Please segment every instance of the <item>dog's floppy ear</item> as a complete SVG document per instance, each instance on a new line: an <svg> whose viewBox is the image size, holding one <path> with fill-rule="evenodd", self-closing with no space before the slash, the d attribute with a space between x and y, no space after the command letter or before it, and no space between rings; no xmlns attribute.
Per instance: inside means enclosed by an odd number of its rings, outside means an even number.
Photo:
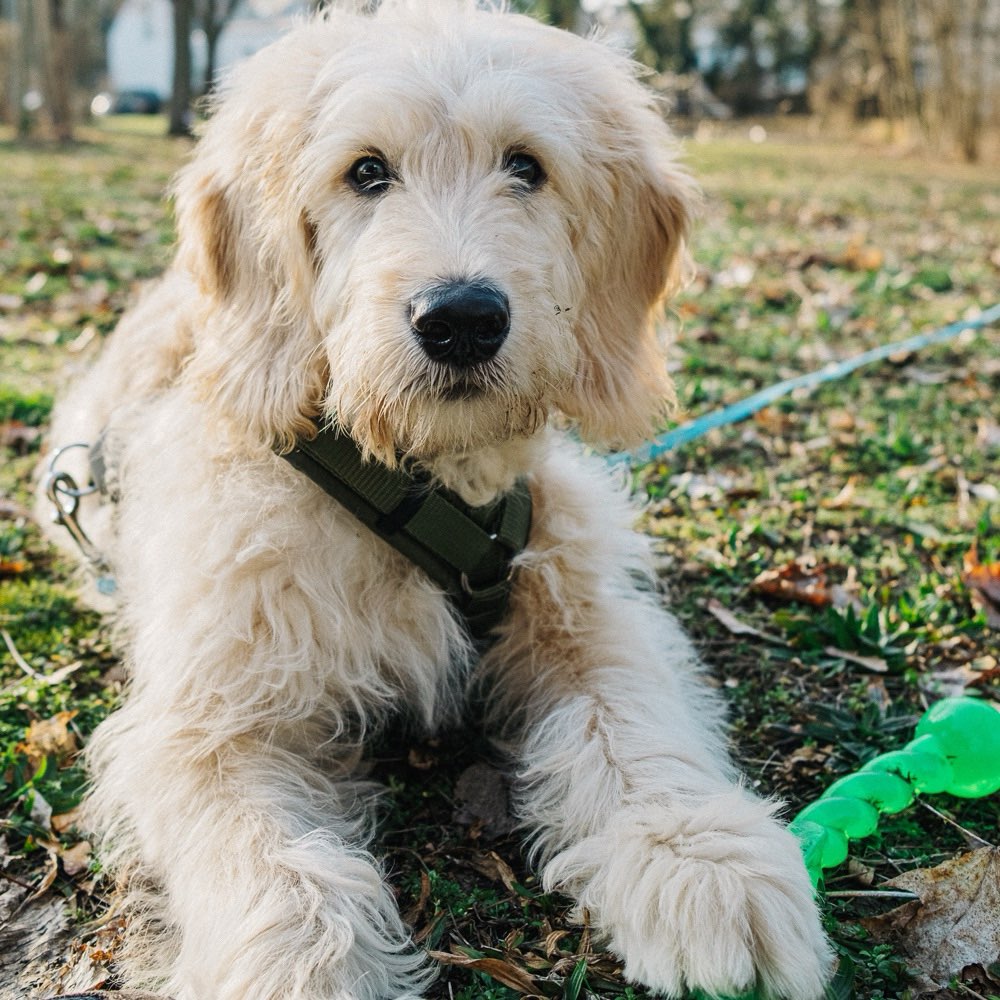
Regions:
<svg viewBox="0 0 1000 1000"><path fill-rule="evenodd" d="M586 194L587 202L574 237L585 291L573 321L581 355L574 386L560 408L579 421L580 432L586 441L605 447L627 447L650 436L676 402L657 325L664 302L681 282L688 265L687 237L698 194L693 182L675 160L673 141L664 122L634 80L595 123L600 135L590 161L590 174L596 181Z"/></svg>
<svg viewBox="0 0 1000 1000"><path fill-rule="evenodd" d="M195 280L204 306L196 323L194 353L187 372L203 395L217 405L221 414L269 445L289 448L297 435L312 432L311 418L319 411L326 385L326 371L312 307L315 260L315 235L295 183L295 163L308 134L305 108L312 75L303 71L303 54L297 51L295 68L262 65L259 55L251 72L240 72L228 86L190 164L179 175L175 189L179 241L177 261ZM274 63L273 49L262 57Z"/></svg>

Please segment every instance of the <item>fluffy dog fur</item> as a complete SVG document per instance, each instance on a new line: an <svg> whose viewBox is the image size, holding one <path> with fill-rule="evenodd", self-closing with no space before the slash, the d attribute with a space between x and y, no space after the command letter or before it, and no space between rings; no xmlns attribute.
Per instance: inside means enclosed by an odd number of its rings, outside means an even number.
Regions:
<svg viewBox="0 0 1000 1000"><path fill-rule="evenodd" d="M116 568L131 687L126 705L101 726L87 751L95 782L88 804L109 867L127 878L140 910L127 970L182 1000L401 1000L418 996L424 975L376 862L364 851L364 811L349 768L361 737L401 708L430 728L456 713L472 678L486 691L491 733L516 762L520 814L533 833L546 884L573 894L624 961L627 975L670 997L692 986L726 994L756 984L770 996L818 998L830 960L795 840L735 778L720 738L718 705L696 682L696 655L674 621L634 579L650 573L646 544L630 530L631 513L606 472L546 424L554 410L574 419L585 439L603 446L627 444L649 433L672 396L652 319L680 271L694 190L629 62L610 49L516 16L459 3L384 3L375 16L339 10L299 27L234 74L176 191L180 243L175 267L122 322L96 366L57 410L52 441L92 440L105 428L121 503L83 508L83 518ZM486 502L526 473L536 506L528 549L519 557L511 609L490 650L477 661L451 606L431 581L275 454L333 413L372 459L417 462L472 503ZM408 325L407 303L436 280L487 279L510 297L511 332L496 358L460 373L425 356ZM353 161L377 149L396 174L385 193L364 197L345 180ZM509 150L534 154L548 176L532 191L503 167Z"/></svg>

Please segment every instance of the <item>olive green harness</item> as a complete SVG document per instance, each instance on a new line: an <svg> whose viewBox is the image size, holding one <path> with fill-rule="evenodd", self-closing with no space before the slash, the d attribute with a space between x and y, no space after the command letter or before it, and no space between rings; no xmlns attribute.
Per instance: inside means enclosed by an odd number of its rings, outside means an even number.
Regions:
<svg viewBox="0 0 1000 1000"><path fill-rule="evenodd" d="M471 507L452 491L433 484L427 472L393 469L374 461L365 461L355 441L337 425L321 428L312 440L299 439L296 448L283 456L365 525L419 567L444 590L464 618L471 637L482 640L503 620L511 590L514 558L525 548L531 524L532 500L526 481L520 478L509 491L485 506Z"/></svg>

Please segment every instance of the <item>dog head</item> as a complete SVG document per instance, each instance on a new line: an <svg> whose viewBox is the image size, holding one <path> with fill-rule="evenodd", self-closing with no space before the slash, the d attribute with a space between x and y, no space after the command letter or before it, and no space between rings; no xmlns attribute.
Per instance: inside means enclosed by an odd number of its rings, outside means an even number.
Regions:
<svg viewBox="0 0 1000 1000"><path fill-rule="evenodd" d="M320 415L335 415L366 451L391 464L403 453L423 458L466 452L535 432L554 408L577 420L583 438L602 445L624 445L648 435L673 399L653 321L682 267L694 187L675 161L670 135L627 60L611 49L514 15L443 0L437 4L384 3L374 16L335 11L302 26L234 72L177 191L181 262L196 276L207 308L191 368L204 389L233 419L266 441L285 448Z"/></svg>

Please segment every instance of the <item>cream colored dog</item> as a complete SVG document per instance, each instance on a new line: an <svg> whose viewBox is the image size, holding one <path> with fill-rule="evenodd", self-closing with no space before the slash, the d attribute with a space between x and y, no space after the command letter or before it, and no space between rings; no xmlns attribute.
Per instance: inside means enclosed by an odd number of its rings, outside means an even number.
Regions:
<svg viewBox="0 0 1000 1000"><path fill-rule="evenodd" d="M626 59L606 47L509 14L453 2L384 4L375 16L335 11L294 31L234 74L176 191L180 240L176 266L122 323L93 371L57 409L54 444L103 436L119 502L84 507L81 515L116 570L132 685L126 704L101 726L87 751L96 783L88 804L109 867L127 878L147 917L131 944L131 975L184 1000L399 1000L417 996L425 977L377 864L365 851L360 794L348 771L360 738L401 709L432 728L455 713L472 678L488 691L491 733L514 759L520 815L535 836L546 886L572 893L625 964L625 975L668 997L692 987L728 994L756 984L768 997L819 998L830 960L796 841L738 781L723 749L717 702L698 684L696 653L638 575L649 575L646 543L629 529L633 515L603 466L546 424L553 411L574 419L583 438L603 446L632 443L653 429L672 395L652 322L682 267L693 187L675 161L669 135ZM525 475L535 504L528 547L517 557L509 610L485 651L475 649L442 589L279 455L334 415L371 461L422 468L473 505L484 505Z"/></svg>

